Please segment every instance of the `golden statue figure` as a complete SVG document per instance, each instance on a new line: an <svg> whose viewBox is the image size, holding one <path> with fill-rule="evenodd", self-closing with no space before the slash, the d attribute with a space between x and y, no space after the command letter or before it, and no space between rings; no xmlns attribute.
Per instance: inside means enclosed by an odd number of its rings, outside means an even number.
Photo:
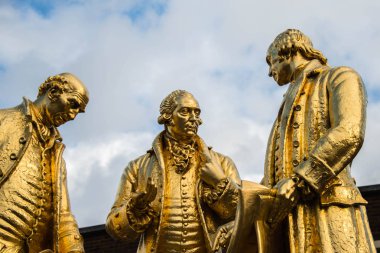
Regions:
<svg viewBox="0 0 380 253"><path fill-rule="evenodd" d="M84 252L82 238L80 234L74 217L71 213L66 181L66 169L62 154L64 148L57 127L75 118L77 114L84 111L88 101L88 91L78 78L68 73L63 73L49 78L40 86L37 99L33 102L24 98L23 103L16 107L0 110L0 249L0 253L29 253L46 252L65 253Z"/></svg>
<svg viewBox="0 0 380 253"><path fill-rule="evenodd" d="M158 124L164 124L165 130L158 135L153 142L152 149L145 154L129 163L122 176L115 202L108 216L106 223L106 228L109 234L115 239L132 241L140 238L138 253L152 252L163 253L178 252L201 253L222 251L227 248L234 220L236 208L239 196L238 187L240 180L236 167L231 159L212 150L197 134L198 127L202 122L200 118L201 111L198 104L193 95L186 91L176 90L168 95L161 103Z"/></svg>
<svg viewBox="0 0 380 253"><path fill-rule="evenodd" d="M283 221L281 215L270 218L268 222L279 234L283 242L276 241L276 245L282 243L282 252L376 252L368 222L365 207L367 203L362 197L350 172L350 165L361 147L364 139L367 100L365 88L361 77L350 67L331 67L327 65L327 60L320 51L314 49L311 40L298 30L289 29L277 36L267 51L267 62L269 66L269 75L280 85L290 84L282 103L269 138L266 156L264 177L262 183L277 192L273 213L282 210L290 210Z"/></svg>

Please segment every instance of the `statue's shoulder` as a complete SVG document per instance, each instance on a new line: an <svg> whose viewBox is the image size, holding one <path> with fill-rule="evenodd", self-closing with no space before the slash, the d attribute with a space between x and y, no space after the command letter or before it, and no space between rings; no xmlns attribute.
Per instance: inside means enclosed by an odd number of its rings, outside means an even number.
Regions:
<svg viewBox="0 0 380 253"><path fill-rule="evenodd" d="M17 118L23 118L25 115L24 111L24 107L23 104L21 104L19 105L14 107L8 108L0 109L0 121L5 119L8 118L16 117Z"/></svg>
<svg viewBox="0 0 380 253"><path fill-rule="evenodd" d="M354 69L350 67L346 66L338 66L334 67L327 67L324 72L332 79L339 78L343 76L355 76L360 77L359 73Z"/></svg>
<svg viewBox="0 0 380 253"><path fill-rule="evenodd" d="M145 165L149 162L150 159L155 159L155 157L154 152L149 152L149 150L144 154L134 159L129 162L128 167L141 167Z"/></svg>
<svg viewBox="0 0 380 253"><path fill-rule="evenodd" d="M27 124L30 120L27 116L25 112L26 112L26 108L24 104L21 104L12 108L0 109L0 131L3 132L9 130L14 133L17 129L24 129Z"/></svg>
<svg viewBox="0 0 380 253"><path fill-rule="evenodd" d="M228 156L221 153L213 150L212 147L209 147L209 151L219 158L222 161L230 163L234 163L232 159Z"/></svg>

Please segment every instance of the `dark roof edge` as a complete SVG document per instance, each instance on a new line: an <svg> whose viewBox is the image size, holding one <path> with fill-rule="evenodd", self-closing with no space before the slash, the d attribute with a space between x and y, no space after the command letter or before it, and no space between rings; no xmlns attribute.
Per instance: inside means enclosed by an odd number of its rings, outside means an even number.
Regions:
<svg viewBox="0 0 380 253"><path fill-rule="evenodd" d="M89 233L93 232L104 231L105 229L105 225L103 224L99 224L101 225L97 225L88 227L83 227L79 229L81 234L85 233Z"/></svg>
<svg viewBox="0 0 380 253"><path fill-rule="evenodd" d="M380 191L380 184L375 184L377 185L360 186L358 187L361 193L362 192L369 192Z"/></svg>

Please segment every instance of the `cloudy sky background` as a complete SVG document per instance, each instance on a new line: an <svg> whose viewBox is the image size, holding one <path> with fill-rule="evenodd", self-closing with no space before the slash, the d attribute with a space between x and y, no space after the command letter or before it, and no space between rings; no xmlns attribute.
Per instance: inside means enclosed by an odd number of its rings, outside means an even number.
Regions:
<svg viewBox="0 0 380 253"><path fill-rule="evenodd" d="M199 134L216 150L232 157L244 179L259 181L263 174L263 161L268 134L286 88L280 88L267 76L268 70L265 61L266 49L277 34L288 28L299 28L311 37L315 47L323 52L332 66L346 65L355 68L362 76L367 88L369 100L367 128L365 144L353 164L353 174L359 185L380 184L380 132L380 26L380 1L323 1L315 2L296 0L283 1L221 0L202 1L131 0L56 1L44 0L14 1L0 0L0 107L5 108L20 104L22 95L34 100L39 85L50 75L65 72L73 72L87 85L91 96L87 112L60 128L67 148L64 155L68 167L70 195L73 210L81 227L104 223L105 218L113 202L120 176L127 162L144 153L150 146L153 139L163 128L156 123L160 101L170 92L176 89L185 89L193 93L201 105L203 122Z"/></svg>

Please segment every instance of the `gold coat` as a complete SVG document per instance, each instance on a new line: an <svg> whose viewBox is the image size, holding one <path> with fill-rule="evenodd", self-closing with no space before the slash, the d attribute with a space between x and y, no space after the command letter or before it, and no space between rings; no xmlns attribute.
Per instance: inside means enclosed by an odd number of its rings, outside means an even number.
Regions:
<svg viewBox="0 0 380 253"><path fill-rule="evenodd" d="M312 60L289 87L270 135L266 154L264 178L262 183L271 189L281 178L289 178L295 173L305 180L310 187L315 191L317 196L314 200L299 203L289 216L287 230L289 236L291 252L350 252L357 248L361 252L375 252L372 238L364 206L367 202L362 197L350 172L351 163L363 144L365 128L367 99L363 82L359 75L353 70L347 67L332 68L321 64L318 60Z"/></svg>
<svg viewBox="0 0 380 253"><path fill-rule="evenodd" d="M129 163L124 172L121 178L117 195L113 206L107 218L106 225L107 232L114 238L118 240L133 241L141 238L137 252L140 253L156 252L156 246L159 240L163 200L165 189L165 167L163 145L163 132L156 137L153 143L153 148L144 155ZM200 216L207 248L208 252L212 252L211 248L213 244L216 231L218 227L234 219L237 202L237 184L240 184L240 178L237 170L231 159L212 150L210 151L218 160L226 176L230 179L230 183L225 192L217 202L210 207L203 203L200 197L200 192L201 182L199 178L195 183L197 188L196 195L196 200ZM127 218L127 205L132 193L136 191L144 191L149 177L153 179L154 184L158 187L155 199L151 204L152 208L158 215L145 231L136 231L131 227Z"/></svg>
<svg viewBox="0 0 380 253"><path fill-rule="evenodd" d="M66 170L65 164L62 155L65 146L60 142L56 141L53 147L53 155L51 161L52 185L54 214L54 227L50 229L53 236L53 250L57 253L63 253L71 251L84 252L83 244L83 240L80 234L74 217L71 212L69 198L67 189ZM0 110L0 188L17 168L19 162L28 148L31 138L33 129L31 113L29 106L30 101L25 98L23 103L17 107Z"/></svg>

